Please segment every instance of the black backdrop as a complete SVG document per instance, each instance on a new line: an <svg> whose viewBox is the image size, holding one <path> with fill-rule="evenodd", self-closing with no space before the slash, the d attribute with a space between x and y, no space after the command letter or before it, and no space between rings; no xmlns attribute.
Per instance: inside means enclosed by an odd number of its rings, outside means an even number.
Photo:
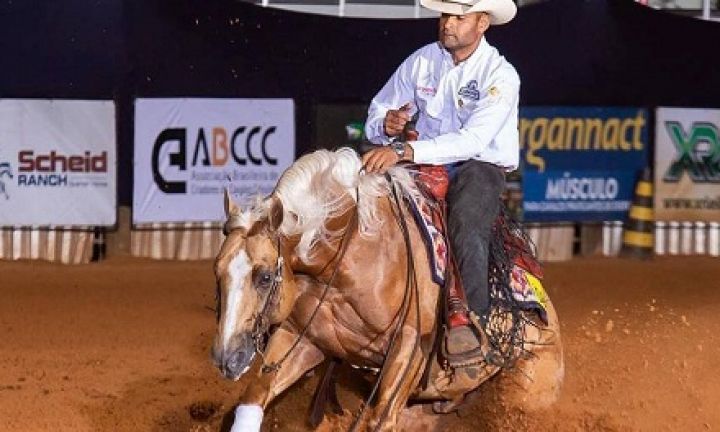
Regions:
<svg viewBox="0 0 720 432"><path fill-rule="evenodd" d="M0 4L0 98L70 98L115 99L118 105L119 202L126 205L131 203L133 97L275 97L296 99L298 155L308 151L313 133L313 107L319 103L363 103L369 100L407 54L435 38L435 20L369 20L316 16L263 8L232 0L21 0ZM522 78L521 105L720 106L720 25L656 11L629 0L553 0L522 8L513 24L491 29L487 37L516 66Z"/></svg>

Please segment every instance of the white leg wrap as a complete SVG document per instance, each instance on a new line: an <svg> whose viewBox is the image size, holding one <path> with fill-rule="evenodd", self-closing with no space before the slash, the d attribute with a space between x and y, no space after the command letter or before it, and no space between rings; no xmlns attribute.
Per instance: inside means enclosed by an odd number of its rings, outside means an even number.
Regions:
<svg viewBox="0 0 720 432"><path fill-rule="evenodd" d="M235 411L235 419L230 432L259 432L263 418L263 412L262 407L255 405L238 405Z"/></svg>

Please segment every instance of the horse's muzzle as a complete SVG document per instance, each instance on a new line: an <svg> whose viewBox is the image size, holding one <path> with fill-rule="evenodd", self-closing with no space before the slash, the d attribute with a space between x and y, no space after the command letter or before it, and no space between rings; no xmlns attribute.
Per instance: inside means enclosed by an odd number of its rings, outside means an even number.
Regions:
<svg viewBox="0 0 720 432"><path fill-rule="evenodd" d="M255 349L252 339L249 334L237 336L236 342L226 349L216 346L213 349L213 361L225 377L232 380L237 380L248 370L255 355Z"/></svg>

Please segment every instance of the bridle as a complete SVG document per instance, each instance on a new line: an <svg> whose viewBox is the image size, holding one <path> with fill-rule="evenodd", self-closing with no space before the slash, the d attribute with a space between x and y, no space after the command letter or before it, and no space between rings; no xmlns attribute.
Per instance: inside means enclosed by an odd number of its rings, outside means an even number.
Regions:
<svg viewBox="0 0 720 432"><path fill-rule="evenodd" d="M351 232L355 230L358 223L358 214L356 210L344 232L338 250L323 268L327 268L335 260L335 266L331 275L324 287L323 292L313 312L304 327L286 353L277 362L267 363L265 354L266 342L271 326L268 316L268 311L278 300L278 296L283 280L284 259L281 252L281 236L276 233L276 248L278 256L276 260L274 276L272 280L272 284L267 293L262 307L259 313L255 315L251 337L253 341L255 353L259 355L262 360L263 365L261 369L263 373L270 373L278 370L304 337L322 305L339 270L341 262L347 250ZM244 227L238 216L230 216L223 227L223 231L226 236L232 231Z"/></svg>
<svg viewBox="0 0 720 432"><path fill-rule="evenodd" d="M278 255L275 266L275 271L270 288L265 296L264 304L259 313L256 314L251 335L256 353L264 358L265 345L266 341L266 337L270 329L270 323L268 317L268 310L271 305L276 305L279 289L283 281L283 275L284 259L281 254L280 236L277 236L277 249Z"/></svg>
<svg viewBox="0 0 720 432"><path fill-rule="evenodd" d="M251 336L255 352L262 357L265 349L266 338L271 326L268 316L268 309L278 301L279 289L283 281L284 260L281 251L280 235L276 235L276 246L277 256L274 268L275 268L270 287L264 297L263 305L259 313L255 314L251 332ZM223 233L226 237L233 231L245 228L239 216L235 215L230 215L223 227ZM219 294L218 296L218 303L220 303ZM218 313L221 306L218 305Z"/></svg>

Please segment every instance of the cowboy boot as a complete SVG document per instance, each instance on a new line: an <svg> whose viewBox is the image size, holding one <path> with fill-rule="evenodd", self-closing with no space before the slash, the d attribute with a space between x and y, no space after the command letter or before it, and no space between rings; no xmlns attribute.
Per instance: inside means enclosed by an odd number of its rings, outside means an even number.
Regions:
<svg viewBox="0 0 720 432"><path fill-rule="evenodd" d="M469 318L468 311L462 289L459 285L459 278L455 277L451 282L448 297L448 331L446 335L446 355L448 363L453 367L458 367L474 365L484 361L484 355L481 349L481 335L474 327Z"/></svg>
<svg viewBox="0 0 720 432"><path fill-rule="evenodd" d="M450 327L446 336L446 350L448 363L453 367L459 367L475 365L484 361L485 357L481 348L481 338L480 334L476 332L470 324L465 324L452 327Z"/></svg>

